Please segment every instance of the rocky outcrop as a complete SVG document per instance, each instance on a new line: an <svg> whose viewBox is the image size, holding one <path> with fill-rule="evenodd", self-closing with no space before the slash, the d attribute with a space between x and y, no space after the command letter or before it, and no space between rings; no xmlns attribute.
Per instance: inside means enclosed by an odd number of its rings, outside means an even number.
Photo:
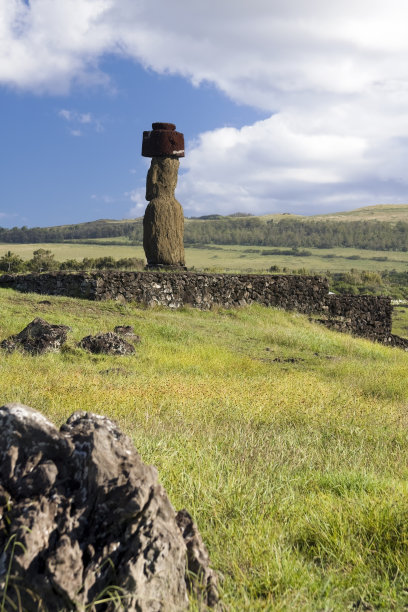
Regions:
<svg viewBox="0 0 408 612"><path fill-rule="evenodd" d="M19 348L25 351L36 355L48 352L55 352L59 350L67 338L67 333L72 330L67 326L61 325L53 325L40 318L36 318L24 328L21 332L6 339L0 343L0 347L10 352Z"/></svg>
<svg viewBox="0 0 408 612"><path fill-rule="evenodd" d="M197 583L186 569L196 571L198 582L205 582L202 601L204 605L217 605L216 579L208 566L208 554L190 517L178 520L165 491L159 483L156 469L143 463L130 440L108 418L88 413L74 413L59 431L41 414L24 405L12 404L0 409L0 599L4 594L10 610L20 597L23 609L37 610L39 601L46 605L48 612L91 609L99 601L108 599L98 610L112 611L119 609L114 600L120 601L127 612L155 612L187 609L188 603L186 579L193 591L200 592Z"/></svg>
<svg viewBox="0 0 408 612"><path fill-rule="evenodd" d="M180 162L177 158L166 156L153 157L147 177L146 188L146 199L149 203L146 209L143 221L143 245L148 265L153 266L184 266L185 260L183 239L184 233L184 215L181 205L175 198L174 193L177 183L177 175Z"/></svg>
<svg viewBox="0 0 408 612"><path fill-rule="evenodd" d="M120 355L129 355L135 352L135 347L124 339L124 338L113 332L108 332L104 333L100 333L93 336L91 335L84 337L79 343L80 347L92 353L97 354Z"/></svg>

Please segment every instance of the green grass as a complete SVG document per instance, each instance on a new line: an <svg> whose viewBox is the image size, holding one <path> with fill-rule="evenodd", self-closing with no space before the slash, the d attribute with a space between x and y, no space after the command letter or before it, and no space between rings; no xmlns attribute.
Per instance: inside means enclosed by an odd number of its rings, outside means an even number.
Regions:
<svg viewBox="0 0 408 612"><path fill-rule="evenodd" d="M408 252L395 252L364 250L349 248L318 249L308 248L312 256L276 255L262 255L262 252L274 250L288 250L287 246L280 248L271 247L228 245L212 245L202 248L185 247L187 268L201 270L235 272L262 272L275 265L281 269L292 270L304 269L321 274L327 272L343 272L353 269L360 271L376 271L389 270L406 271L408 264ZM31 259L34 250L41 248L49 250L55 255L56 260L78 259L111 256L116 259L130 257L145 259L143 247L130 245L127 239L114 238L89 240L86 244L78 242L68 243L14 244L0 244L0 257L10 250L25 259Z"/></svg>
<svg viewBox="0 0 408 612"><path fill-rule="evenodd" d="M205 312L187 308L179 311L139 309L135 304L99 303L50 296L51 306L40 305L41 296L4 290L0 291L0 339L19 331L36 316L73 327L67 347L61 353L34 357L19 353L3 354L0 363L1 403L20 401L38 409L59 426L74 410L88 410L114 418L133 439L145 462L154 464L175 508L187 508L195 518L210 552L213 566L223 574L223 598L230 610L345 610L368 604L374 609L403 610L408 604L408 439L407 435L408 353L326 330L298 314L255 306L246 309ZM84 335L109 330L120 324L132 324L143 339L134 357L91 356L75 345Z"/></svg>
<svg viewBox="0 0 408 612"><path fill-rule="evenodd" d="M393 309L393 321L392 332L400 336L408 337L408 305L404 304L399 305L395 305Z"/></svg>

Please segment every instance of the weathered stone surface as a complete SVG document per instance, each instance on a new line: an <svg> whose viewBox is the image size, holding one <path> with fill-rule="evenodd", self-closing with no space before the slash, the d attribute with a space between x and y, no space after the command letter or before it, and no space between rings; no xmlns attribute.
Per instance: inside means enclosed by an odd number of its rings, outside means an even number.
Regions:
<svg viewBox="0 0 408 612"><path fill-rule="evenodd" d="M177 176L179 165L179 160L171 157L153 157L146 181L146 199L149 203L146 209L143 221L143 244L148 265L184 266L185 262L183 238L184 234L184 215L181 205L175 198L174 193L177 183Z"/></svg>
<svg viewBox="0 0 408 612"><path fill-rule="evenodd" d="M127 612L151 612L181 610L187 608L186 567L187 549L198 551L193 554L199 573L207 582L211 574L200 537L188 521L184 530L193 533L194 547L189 535L184 538L177 524L174 510L158 479L156 469L143 463L130 440L108 418L88 413L74 413L59 431L40 413L18 403L0 407L0 552L0 598L4 589L7 569L11 559L11 579L6 592L11 601L16 601L16 591L12 585L17 585L24 609L37 610L36 598L40 598L49 612L82 610L108 593L106 589L116 587ZM96 609L112 611L118 609L112 601ZM21 543L12 553L12 546L6 544L13 541Z"/></svg>
<svg viewBox="0 0 408 612"><path fill-rule="evenodd" d="M187 510L183 509L178 512L176 516L176 521L182 533L187 549L187 564L186 583L190 592L194 592L199 602L205 606L216 607L219 600L218 585L218 578L215 572L211 569L209 555L201 536L196 525Z"/></svg>
<svg viewBox="0 0 408 612"><path fill-rule="evenodd" d="M79 343L80 347L92 353L96 354L129 355L135 352L134 346L114 332L98 333L94 336L90 335L83 338Z"/></svg>
<svg viewBox="0 0 408 612"><path fill-rule="evenodd" d="M32 354L42 354L48 352L55 352L59 350L62 344L66 341L68 331L71 331L68 326L60 325L53 325L40 318L36 318L24 328L21 332L6 339L0 343L0 347L10 352L20 348Z"/></svg>

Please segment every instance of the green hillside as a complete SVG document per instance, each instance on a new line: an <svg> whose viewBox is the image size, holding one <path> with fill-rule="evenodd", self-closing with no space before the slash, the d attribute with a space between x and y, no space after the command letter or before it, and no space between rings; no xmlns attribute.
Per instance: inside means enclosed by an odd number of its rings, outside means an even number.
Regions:
<svg viewBox="0 0 408 612"><path fill-rule="evenodd" d="M220 244L254 246L329 248L352 248L395 251L408 250L408 205L383 205L358 209L354 211L313 217L306 217L291 215L264 215L259 217L237 213L229 216L209 215L195 219L186 219L184 240L186 245ZM114 238L119 242L125 240L133 244L141 244L143 235L142 218L119 221L105 219L81 224L42 228L0 228L0 243L13 244L30 243L34 244L69 242L75 240L85 242L96 239L108 240Z"/></svg>
<svg viewBox="0 0 408 612"><path fill-rule="evenodd" d="M203 312L187 308L179 311L138 309L134 304L98 303L49 296L50 305L41 304L42 296L0 291L0 340L19 331L36 316L72 327L67 347L60 353L34 357L19 353L3 354L0 363L1 403L20 401L41 411L59 426L74 410L87 410L113 417L133 439L144 461L155 464L175 508L187 508L195 518L210 552L213 566L223 574L222 596L228 610L246 611L383 609L402 610L407 606L408 554L407 486L408 444L407 439L408 353L328 331L300 315L256 306L244 309ZM131 324L142 339L135 356L118 358L87 354L75 344L85 335L111 330L117 325Z"/></svg>
<svg viewBox="0 0 408 612"><path fill-rule="evenodd" d="M310 217L310 219L321 220L350 221L378 221L395 224L399 221L408 222L408 204L386 204L382 205L368 206L349 211L332 213Z"/></svg>

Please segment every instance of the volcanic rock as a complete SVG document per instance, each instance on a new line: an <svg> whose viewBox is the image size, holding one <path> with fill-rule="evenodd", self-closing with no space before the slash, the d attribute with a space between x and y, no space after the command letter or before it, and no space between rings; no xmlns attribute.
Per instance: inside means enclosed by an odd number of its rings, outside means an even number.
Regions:
<svg viewBox="0 0 408 612"><path fill-rule="evenodd" d="M177 518L165 491L159 483L156 469L143 463L132 443L118 428L115 423L105 417L83 412L74 413L59 431L41 414L19 403L0 407L0 551L0 601L5 594L8 609L17 609L17 598L21 599L22 609L32 610L43 609L37 602L44 603L48 612L94 609L95 603L114 594L120 597L123 608L129 612L151 612L185 610L188 604L186 579L197 593L198 588L186 570L187 555L189 571L197 571L198 579L209 582L208 554L189 515L183 511ZM113 600L96 609L111 612L119 609ZM209 599L204 592L204 605L215 605L217 597ZM216 585L206 591L215 594Z"/></svg>
<svg viewBox="0 0 408 612"><path fill-rule="evenodd" d="M176 521L182 533L187 549L187 562L186 583L190 592L194 592L199 602L199 603L213 607L217 606L219 599L217 574L211 569L209 555L201 536L196 525L187 510L184 509L177 512Z"/></svg>
<svg viewBox="0 0 408 612"><path fill-rule="evenodd" d="M161 157L153 157L147 176L146 187L146 199L149 203L146 209L143 221L143 244L147 260L149 266L184 266L185 262L183 239L184 231L184 216L182 207L173 194L177 184L177 175L180 161L176 158L163 156Z"/></svg>
<svg viewBox="0 0 408 612"><path fill-rule="evenodd" d="M11 336L0 343L0 347L10 352L20 348L32 354L42 354L48 352L56 352L60 349L62 344L66 341L68 331L71 331L70 327L63 325L53 325L40 318L35 318L29 325L16 335Z"/></svg>
<svg viewBox="0 0 408 612"><path fill-rule="evenodd" d="M134 329L131 325L128 325L124 326L117 326L114 328L114 332L119 335L125 337L129 339L133 342L137 342L137 343L141 342L141 338L139 335L135 334Z"/></svg>
<svg viewBox="0 0 408 612"><path fill-rule="evenodd" d="M129 355L135 352L134 346L115 333L109 332L96 334L95 336L90 335L85 337L79 342L79 346L87 350L92 353L96 354Z"/></svg>

